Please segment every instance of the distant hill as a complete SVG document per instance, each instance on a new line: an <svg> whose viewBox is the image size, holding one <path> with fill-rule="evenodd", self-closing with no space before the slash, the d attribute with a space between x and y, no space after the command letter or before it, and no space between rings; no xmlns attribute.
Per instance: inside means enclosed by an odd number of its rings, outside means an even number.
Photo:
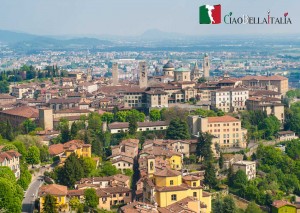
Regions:
<svg viewBox="0 0 300 213"><path fill-rule="evenodd" d="M0 42L5 43L7 44L12 43L23 41L32 40L36 38L38 36L25 33L11 32L13 31L0 30Z"/></svg>
<svg viewBox="0 0 300 213"><path fill-rule="evenodd" d="M85 38L87 37L79 38L68 39L62 38L53 38L46 36L31 35L31 34L12 32L10 31L0 30L0 42L7 44L12 47L18 50L28 50L59 49L82 48L89 48L103 46L108 46L114 43L110 41L97 39L95 38Z"/></svg>

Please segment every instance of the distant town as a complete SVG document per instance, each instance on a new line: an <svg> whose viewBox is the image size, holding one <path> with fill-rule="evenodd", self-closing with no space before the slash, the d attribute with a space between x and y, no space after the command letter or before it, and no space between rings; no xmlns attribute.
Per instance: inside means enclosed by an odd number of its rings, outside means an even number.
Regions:
<svg viewBox="0 0 300 213"><path fill-rule="evenodd" d="M298 54L286 54L297 50L292 48L282 51L273 46L267 51L249 51L243 47L239 50L228 47L228 51L204 51L160 50L112 51L95 49L41 50L30 54L8 44L0 44L0 212L42 212L49 213L64 212L173 213L246 212L298 212L300 208L300 138L300 103L300 63Z"/></svg>

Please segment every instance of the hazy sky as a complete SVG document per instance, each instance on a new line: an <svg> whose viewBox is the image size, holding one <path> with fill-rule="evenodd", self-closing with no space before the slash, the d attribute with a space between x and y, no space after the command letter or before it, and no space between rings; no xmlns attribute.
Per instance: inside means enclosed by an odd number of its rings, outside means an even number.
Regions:
<svg viewBox="0 0 300 213"><path fill-rule="evenodd" d="M217 1L213 0L200 1L192 0L0 0L0 29L28 32L35 34L48 35L99 35L103 34L124 35L138 35L149 29L156 29L168 32L175 32L192 35L213 34L257 34L300 33L300 0L221 0ZM222 4L222 17L231 11L235 15L240 15L247 14L255 16L266 16L269 9L272 16L281 16L286 11L292 19L293 25L209 25L207 26L198 24L199 14L198 15L199 7L204 4Z"/></svg>

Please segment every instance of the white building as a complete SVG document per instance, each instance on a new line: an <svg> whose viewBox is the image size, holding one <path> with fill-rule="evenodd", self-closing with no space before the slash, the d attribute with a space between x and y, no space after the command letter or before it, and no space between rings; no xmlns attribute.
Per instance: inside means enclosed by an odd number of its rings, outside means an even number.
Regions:
<svg viewBox="0 0 300 213"><path fill-rule="evenodd" d="M249 91L245 89L241 88L223 88L211 92L211 106L218 109L222 110L224 112L233 112L246 109L246 101L249 97Z"/></svg>
<svg viewBox="0 0 300 213"><path fill-rule="evenodd" d="M6 152L1 152L1 147L0 149L0 166L6 166L10 168L13 172L14 173L16 178L19 178L20 176L20 159L21 154L14 150L4 151Z"/></svg>
<svg viewBox="0 0 300 213"><path fill-rule="evenodd" d="M234 172L237 172L239 170L243 170L246 174L248 178L248 180L251 180L255 178L256 176L256 162L252 161L239 161L234 163L233 162L232 167Z"/></svg>

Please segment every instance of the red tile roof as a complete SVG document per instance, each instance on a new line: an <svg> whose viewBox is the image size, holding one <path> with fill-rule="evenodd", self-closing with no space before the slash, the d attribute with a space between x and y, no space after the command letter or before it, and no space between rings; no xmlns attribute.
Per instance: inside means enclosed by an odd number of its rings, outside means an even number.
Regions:
<svg viewBox="0 0 300 213"><path fill-rule="evenodd" d="M286 201L280 200L275 200L272 204L272 206L276 207L274 208L279 208L283 206L287 206L286 205L297 207L296 206Z"/></svg>
<svg viewBox="0 0 300 213"><path fill-rule="evenodd" d="M54 145L50 145L48 150L49 150L50 155L58 155L63 153L64 151L63 144L52 144Z"/></svg>
<svg viewBox="0 0 300 213"><path fill-rule="evenodd" d="M239 121L238 119L231 116L225 115L226 116L214 117L208 117L207 120L208 118L208 123L214 123L229 122L234 122Z"/></svg>
<svg viewBox="0 0 300 213"><path fill-rule="evenodd" d="M278 75L274 75L272 76L245 76L242 78L240 79L243 80L262 80L266 81L273 80L288 80L288 78Z"/></svg>
<svg viewBox="0 0 300 213"><path fill-rule="evenodd" d="M10 151L1 152L0 154L0 163L1 163L6 159L10 160L14 158L15 156L16 158L21 156L21 154L14 150L8 150ZM0 150L1 151L1 148Z"/></svg>
<svg viewBox="0 0 300 213"><path fill-rule="evenodd" d="M155 176L168 177L172 177L179 176L181 173L175 170L172 170L167 168L159 172L157 172L154 174Z"/></svg>
<svg viewBox="0 0 300 213"><path fill-rule="evenodd" d="M40 187L39 192L39 196L44 196L48 194L56 196L66 196L68 193L67 187L62 185L55 184L51 184L49 185L45 185Z"/></svg>
<svg viewBox="0 0 300 213"><path fill-rule="evenodd" d="M23 107L19 107L2 111L0 113L11 115L18 116L26 118L36 118L34 119L38 118L39 114L39 111L36 109L31 107L25 106L21 106Z"/></svg>

